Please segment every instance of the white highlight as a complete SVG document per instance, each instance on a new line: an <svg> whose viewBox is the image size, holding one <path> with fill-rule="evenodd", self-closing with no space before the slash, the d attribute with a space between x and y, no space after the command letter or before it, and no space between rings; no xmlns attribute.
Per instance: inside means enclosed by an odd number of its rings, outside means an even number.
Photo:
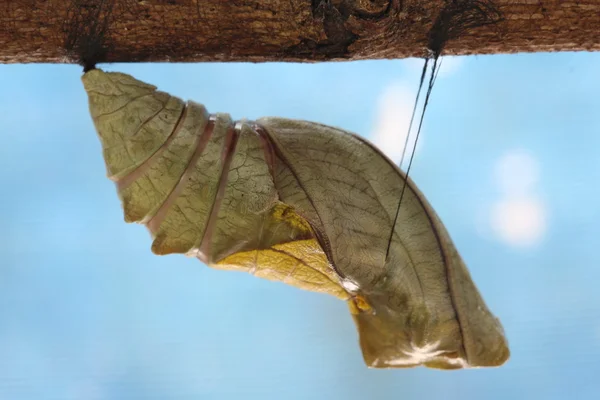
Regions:
<svg viewBox="0 0 600 400"><path fill-rule="evenodd" d="M432 361L433 361L438 357L446 352L442 350L436 350L440 344L440 340L420 347L411 342L411 350L401 350L407 357L398 359L386 360L385 364L389 366L417 365ZM464 367L468 365L461 359L451 359L447 358L443 361L456 365Z"/></svg>
<svg viewBox="0 0 600 400"><path fill-rule="evenodd" d="M403 61L404 65L407 69L409 77L406 84L397 82L390 85L383 91L378 100L377 115L374 129L371 136L373 143L396 164L400 162L406 139L407 131L414 105L417 88L414 83L419 81L425 59L417 58L411 58ZM460 69L467 57L453 56L444 56L437 78L442 78L452 75ZM418 115L413 124L413 131L407 147L404 162L402 167L406 168L415 144L415 139L418 120ZM423 133L422 131L416 147L417 153L423 142ZM427 86L425 83L420 102L421 106Z"/></svg>
<svg viewBox="0 0 600 400"><path fill-rule="evenodd" d="M342 279L342 285L347 291L352 292L356 292L359 288L358 284L355 283L355 282L348 279L344 279L343 281Z"/></svg>
<svg viewBox="0 0 600 400"><path fill-rule="evenodd" d="M406 139L407 132L413 108L416 92L410 89L406 85L399 83L394 83L386 88L379 97L378 101L377 112L374 129L371 134L372 142L396 164L400 162ZM414 146L415 133L414 132L409 141L404 161L406 166ZM416 147L418 150L422 142L422 134Z"/></svg>
<svg viewBox="0 0 600 400"><path fill-rule="evenodd" d="M407 351L403 351L406 355L410 357L409 362L420 364L428 361L444 352L440 350L436 350L440 344L440 340L430 344L427 344L422 347L416 346L411 341L411 350Z"/></svg>
<svg viewBox="0 0 600 400"><path fill-rule="evenodd" d="M530 247L538 244L542 239L547 228L547 218L546 207L543 201L536 192L540 174L540 168L535 158L525 150L517 149L509 152L499 159L495 168L495 179L502 193L501 198L492 206L489 219L492 230L499 239L512 246L519 247Z"/></svg>
<svg viewBox="0 0 600 400"><path fill-rule="evenodd" d="M525 194L536 189L535 187L539 180L540 172L539 166L536 160L528 152L519 149L510 152L503 156L497 163L495 169L495 175L501 190L506 193Z"/></svg>
<svg viewBox="0 0 600 400"><path fill-rule="evenodd" d="M493 206L491 214L491 221L492 227L497 236L505 242L513 246L523 246L527 247L535 245L540 241L546 229L546 216L545 207L542 201L534 196L528 196L519 198L509 198L499 201Z"/></svg>

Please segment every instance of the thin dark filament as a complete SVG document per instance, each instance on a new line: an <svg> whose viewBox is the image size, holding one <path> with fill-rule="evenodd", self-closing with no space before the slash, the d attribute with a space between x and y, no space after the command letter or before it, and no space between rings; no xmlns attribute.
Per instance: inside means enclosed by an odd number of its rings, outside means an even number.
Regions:
<svg viewBox="0 0 600 400"><path fill-rule="evenodd" d="M396 224L398 219L402 201L407 184L410 171L414 157L424 118L431 93L441 65L441 61L438 66L438 54L434 58L434 62L431 71L427 92L423 106L413 148L411 154L406 172L404 181L400 196L388 242L385 261L388 260ZM423 84L427 69L429 59L428 57L425 61L421 77L421 79L409 127L400 163L401 167L408 142L408 137L410 133L421 89Z"/></svg>
<svg viewBox="0 0 600 400"><path fill-rule="evenodd" d="M435 76L432 83L431 84L431 88L434 85L442 65L443 59L443 57L439 59L439 65L437 67L437 71L435 72ZM434 64L434 68L435 70L435 66ZM434 61L437 61L437 57L436 60Z"/></svg>
<svg viewBox="0 0 600 400"><path fill-rule="evenodd" d="M413 123L417 108L420 95L424 81L426 75L429 58L426 58L420 79L420 81L412 113L408 129L406 136L404 145L399 164L401 168L404 160L409 141L409 139L412 128Z"/></svg>

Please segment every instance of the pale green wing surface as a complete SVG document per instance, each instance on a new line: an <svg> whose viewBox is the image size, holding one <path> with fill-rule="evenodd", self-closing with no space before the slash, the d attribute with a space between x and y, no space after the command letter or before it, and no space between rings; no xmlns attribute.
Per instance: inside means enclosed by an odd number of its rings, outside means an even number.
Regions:
<svg viewBox="0 0 600 400"><path fill-rule="evenodd" d="M84 75L83 82L88 94L91 114L103 145L104 156L107 163L109 177L113 179L121 178L132 171L155 153L163 144L174 130L177 123L183 112L184 105L182 101L163 92L155 91L155 87L136 80L128 75L116 73L106 74L99 70L92 70Z"/></svg>
<svg viewBox="0 0 600 400"><path fill-rule="evenodd" d="M227 114L210 115L201 104L185 102L124 74L90 70L82 78L89 97L90 111L101 141L109 177L115 181L124 207L125 221L144 223L153 235L152 250L158 254L178 253L196 257L215 268L242 271L309 290L326 293L347 301L357 325L365 362L372 367L404 367L422 365L439 368L500 365L508 358L508 350L501 326L483 302L442 223L412 181L408 180L387 258L386 254L394 215L405 180L403 173L373 146L349 132L314 123L272 118L234 123Z"/></svg>
<svg viewBox="0 0 600 400"><path fill-rule="evenodd" d="M405 179L403 173L380 152L363 139L338 129L314 123L276 118L263 118L256 122L269 133L276 149L277 162L290 170L284 181L295 180L294 186L302 195L294 192L287 196L285 190L280 190L282 200L309 216L309 220L322 227L330 252L331 262L342 277L356 287L374 310L355 315L366 361L373 366L410 366L429 363L433 366L448 368L500 365L508 358L508 350L501 326L483 302L451 240L436 214L411 180L407 182L387 261L386 255L392 224Z"/></svg>

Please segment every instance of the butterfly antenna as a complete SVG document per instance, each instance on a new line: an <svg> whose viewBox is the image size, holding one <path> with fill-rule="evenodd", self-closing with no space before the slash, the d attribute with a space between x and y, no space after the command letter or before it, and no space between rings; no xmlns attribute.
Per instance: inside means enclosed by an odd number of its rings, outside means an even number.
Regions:
<svg viewBox="0 0 600 400"><path fill-rule="evenodd" d="M422 88L426 74L429 60L429 58L426 58L424 64L421 75L419 87L417 93L410 120L407 133L405 139L405 141L399 164L400 168L402 166L405 156L409 141L410 133L411 132L414 119L416 112L419 99Z"/></svg>
<svg viewBox="0 0 600 400"><path fill-rule="evenodd" d="M415 144L413 147L406 172L404 181L396 210L396 211L387 245L385 261L388 260L396 224L398 219L404 194L407 184L410 171L414 157L425 114L433 87L441 66L441 62L438 64L439 55L437 53L433 58L433 64L431 71L428 87L420 118L419 124L415 138ZM413 121L415 115L419 97L427 70L429 58L426 58L422 72L419 86L406 138L404 147L399 165L401 166L403 162Z"/></svg>

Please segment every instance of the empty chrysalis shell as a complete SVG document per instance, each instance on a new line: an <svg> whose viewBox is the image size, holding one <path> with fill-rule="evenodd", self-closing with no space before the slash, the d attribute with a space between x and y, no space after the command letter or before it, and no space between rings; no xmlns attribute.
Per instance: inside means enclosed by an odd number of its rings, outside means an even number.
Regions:
<svg viewBox="0 0 600 400"><path fill-rule="evenodd" d="M406 179L404 173L370 143L350 132L311 122L278 118L233 122L228 114L209 114L203 106L191 101L185 102L123 73L106 73L97 69L85 73L82 79L89 98L90 111L101 141L109 177L115 181L123 206L126 221L146 224L153 237L152 251L157 254L183 253L195 257L213 268L242 271L312 291L327 293L347 302L358 329L363 356L367 366L380 368L424 366L446 369L502 365L510 355L501 324L488 310L442 223L414 183L408 179L388 258L386 251L399 196Z"/></svg>

